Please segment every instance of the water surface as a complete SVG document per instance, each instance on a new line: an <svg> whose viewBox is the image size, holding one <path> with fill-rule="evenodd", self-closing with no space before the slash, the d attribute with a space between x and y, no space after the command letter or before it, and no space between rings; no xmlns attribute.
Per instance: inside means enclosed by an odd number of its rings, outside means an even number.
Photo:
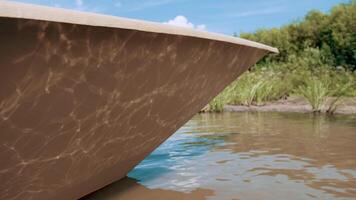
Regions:
<svg viewBox="0 0 356 200"><path fill-rule="evenodd" d="M130 173L126 179L119 181L95 194L91 197L110 199L237 199L243 200L262 199L282 200L287 199L356 199L356 116L341 116L329 117L304 114L272 113L225 113L223 114L198 114L157 149Z"/></svg>

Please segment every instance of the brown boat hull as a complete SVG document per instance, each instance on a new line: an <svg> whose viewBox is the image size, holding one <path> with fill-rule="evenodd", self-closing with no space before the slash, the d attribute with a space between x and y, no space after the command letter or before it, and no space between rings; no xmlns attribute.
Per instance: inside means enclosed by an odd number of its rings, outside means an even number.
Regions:
<svg viewBox="0 0 356 200"><path fill-rule="evenodd" d="M214 97L248 68L268 53L268 50L242 45L196 37L110 27L102 27L41 20L1 17L0 22L0 158L0 199L75 199L94 191L123 177L136 165L202 108Z"/></svg>

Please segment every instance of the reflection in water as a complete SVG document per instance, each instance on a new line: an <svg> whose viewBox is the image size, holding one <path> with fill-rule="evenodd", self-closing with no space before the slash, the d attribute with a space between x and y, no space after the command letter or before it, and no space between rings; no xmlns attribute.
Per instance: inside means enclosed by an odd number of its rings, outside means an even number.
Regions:
<svg viewBox="0 0 356 200"><path fill-rule="evenodd" d="M200 114L196 116L134 169L129 175L145 188L142 192L148 194L170 192L194 199L204 198L211 199L356 199L356 118L343 116L331 117L315 116L303 114L252 113L227 113L223 114ZM135 191L130 191L134 195Z"/></svg>
<svg viewBox="0 0 356 200"><path fill-rule="evenodd" d="M109 185L104 188L82 198L82 200L88 199L123 200L167 200L188 200L193 199L200 200L204 200L207 195L212 195L213 193L212 191L204 189L198 189L188 194L174 191L158 189L149 189L139 184L136 180L129 178L125 178L121 180Z"/></svg>

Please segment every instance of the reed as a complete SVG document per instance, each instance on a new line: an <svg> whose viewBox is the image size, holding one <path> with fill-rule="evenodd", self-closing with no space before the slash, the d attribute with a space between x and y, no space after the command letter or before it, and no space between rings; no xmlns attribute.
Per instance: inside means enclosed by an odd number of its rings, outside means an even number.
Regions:
<svg viewBox="0 0 356 200"><path fill-rule="evenodd" d="M312 78L308 78L305 80L305 84L301 86L297 89L297 93L304 97L309 103L311 106L314 113L320 113L324 104L329 96L331 95L330 86L330 81L326 79L324 81L320 79L313 77Z"/></svg>
<svg viewBox="0 0 356 200"><path fill-rule="evenodd" d="M280 100L292 95L304 97L311 106L314 113L319 113L322 111L332 114L343 101L345 97L352 97L356 96L356 74L341 68L337 69L326 66L309 67L311 63L305 63L305 61L290 62L288 66L284 65L278 66L270 66L267 68L257 66L254 70L247 72L229 86L206 107L204 111L217 112L221 112L226 104L250 106L252 105L261 106L268 102Z"/></svg>

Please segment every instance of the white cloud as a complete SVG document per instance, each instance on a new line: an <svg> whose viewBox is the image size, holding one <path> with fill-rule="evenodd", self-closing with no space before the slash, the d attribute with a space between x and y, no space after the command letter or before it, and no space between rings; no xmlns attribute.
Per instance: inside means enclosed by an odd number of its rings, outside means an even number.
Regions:
<svg viewBox="0 0 356 200"><path fill-rule="evenodd" d="M81 0L75 0L76 7L77 5L78 7L83 5L83 1Z"/></svg>
<svg viewBox="0 0 356 200"><path fill-rule="evenodd" d="M178 15L174 19L167 21L169 22L164 22L164 24L167 24L182 27L195 29L203 31L206 30L206 25L202 24L198 25L194 25L193 23L189 22L189 21L186 17L182 15Z"/></svg>
<svg viewBox="0 0 356 200"><path fill-rule="evenodd" d="M167 24L183 27L190 28L194 28L194 24L193 24L190 22L188 20L185 16L179 15L180 16L176 16L174 19L170 20L167 22L165 23Z"/></svg>

